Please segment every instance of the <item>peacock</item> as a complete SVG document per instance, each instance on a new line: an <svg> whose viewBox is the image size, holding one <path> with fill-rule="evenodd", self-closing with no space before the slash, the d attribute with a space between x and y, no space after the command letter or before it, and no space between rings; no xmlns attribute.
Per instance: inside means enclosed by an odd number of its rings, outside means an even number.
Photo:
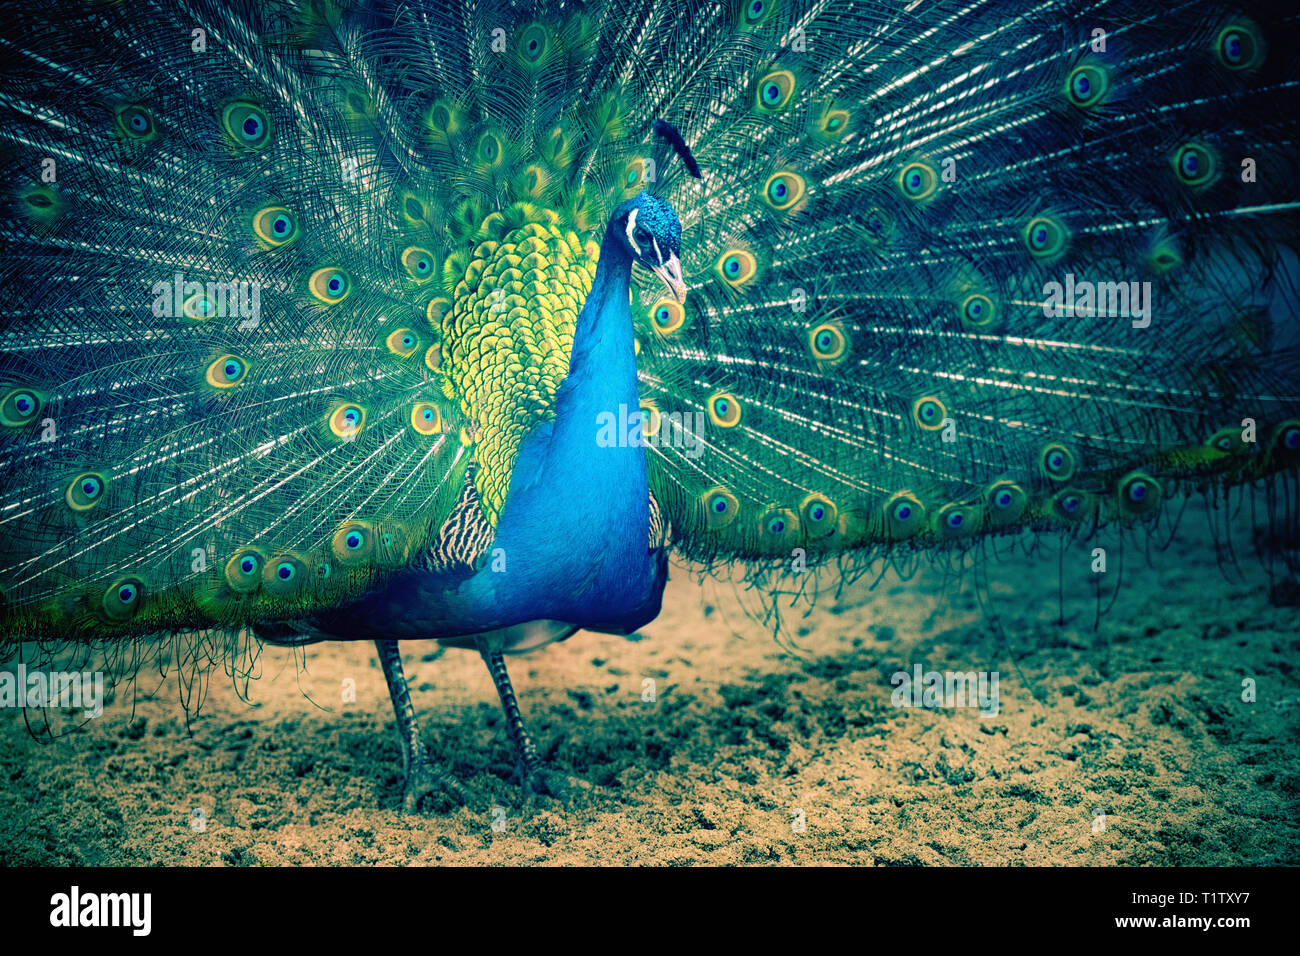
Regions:
<svg viewBox="0 0 1300 956"><path fill-rule="evenodd" d="M170 641L227 662L250 643L375 640L402 742L408 809L435 790L466 795L423 743L401 665L400 641L431 640L480 652L499 692L523 785L558 797L569 786L527 735L504 659L584 631L631 635L658 615L671 562L741 576L769 597L929 558L967 573L1006 540L1149 540L1188 493L1260 507L1294 541L1300 442L1300 338L1296 329L1300 188L1295 103L1298 18L1268 2L1193 0L559 0L123 0L33 1L9 8L0 29L0 152L6 193L0 211L0 617L4 657L31 662L93 648L125 668Z"/></svg>

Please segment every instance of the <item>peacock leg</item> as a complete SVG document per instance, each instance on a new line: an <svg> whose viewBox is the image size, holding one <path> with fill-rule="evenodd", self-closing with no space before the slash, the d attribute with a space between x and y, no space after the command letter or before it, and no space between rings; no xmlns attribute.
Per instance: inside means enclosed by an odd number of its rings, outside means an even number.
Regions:
<svg viewBox="0 0 1300 956"><path fill-rule="evenodd" d="M533 792L546 794L562 801L567 800L574 786L585 786L585 782L572 778L546 766L524 725L520 709L505 664L502 650L480 644L479 648L499 695L506 718L507 729L515 749L518 774L522 785Z"/></svg>
<svg viewBox="0 0 1300 956"><path fill-rule="evenodd" d="M446 771L432 760L418 730L415 713L402 666L398 640L376 640L375 643L393 706L397 731L401 740L405 775L404 812L415 813L423 796L445 793L461 804L468 803L466 795L459 783Z"/></svg>

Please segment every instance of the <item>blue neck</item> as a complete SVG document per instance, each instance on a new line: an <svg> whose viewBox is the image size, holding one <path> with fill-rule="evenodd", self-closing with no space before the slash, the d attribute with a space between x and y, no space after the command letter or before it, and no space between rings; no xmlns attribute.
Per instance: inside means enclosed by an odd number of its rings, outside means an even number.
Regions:
<svg viewBox="0 0 1300 956"><path fill-rule="evenodd" d="M508 555L509 573L481 575L484 599L535 618L552 618L577 623L600 622L623 617L630 603L639 604L654 580L648 553L649 506L645 448L628 437L627 419L639 414L634 334L629 299L631 259L617 233L606 230L592 286L577 321L568 374L557 392L554 422L538 426L521 443L494 543ZM619 422L615 428L601 427L612 418Z"/></svg>
<svg viewBox="0 0 1300 956"><path fill-rule="evenodd" d="M607 411L618 414L620 405L638 410L633 324L630 309L630 275L632 260L619 236L607 229L601 248L593 284L577 321L568 374L557 395L555 440L573 440L578 444L571 450L581 455L590 453L598 414ZM626 449L635 451L642 464L640 471L644 479L644 453L639 449Z"/></svg>

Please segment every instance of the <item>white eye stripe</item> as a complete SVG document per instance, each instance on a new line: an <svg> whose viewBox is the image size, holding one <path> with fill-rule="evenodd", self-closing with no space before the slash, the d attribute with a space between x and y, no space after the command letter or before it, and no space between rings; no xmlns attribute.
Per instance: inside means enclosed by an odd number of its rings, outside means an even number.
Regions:
<svg viewBox="0 0 1300 956"><path fill-rule="evenodd" d="M637 217L639 210L633 207L629 214L626 230L627 240L638 257L642 254L639 246L633 237Z"/></svg>
<svg viewBox="0 0 1300 956"><path fill-rule="evenodd" d="M661 252L656 239L652 237L652 244L658 261L661 265L665 262Z"/></svg>

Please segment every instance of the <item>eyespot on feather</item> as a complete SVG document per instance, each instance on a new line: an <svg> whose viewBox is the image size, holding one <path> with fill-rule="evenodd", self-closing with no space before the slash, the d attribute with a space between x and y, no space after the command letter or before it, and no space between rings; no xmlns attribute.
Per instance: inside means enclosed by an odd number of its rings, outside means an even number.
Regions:
<svg viewBox="0 0 1300 956"><path fill-rule="evenodd" d="M273 248L288 245L298 238L299 226L296 216L286 207L279 205L270 205L256 211L252 219L252 226L255 236L267 247Z"/></svg>
<svg viewBox="0 0 1300 956"><path fill-rule="evenodd" d="M920 202L931 198L937 193L940 181L937 169L929 161L914 161L904 166L900 171L896 180L899 191L905 198L914 202Z"/></svg>
<svg viewBox="0 0 1300 956"><path fill-rule="evenodd" d="M337 437L344 440L348 440L358 435L364 426L366 413L364 407L354 403L345 403L340 405L329 415L328 422L329 430Z"/></svg>
<svg viewBox="0 0 1300 956"><path fill-rule="evenodd" d="M414 430L421 435L428 436L441 433L442 427L442 418L440 409L437 405L427 402L418 402L413 407L411 417L411 425Z"/></svg>
<svg viewBox="0 0 1300 956"><path fill-rule="evenodd" d="M827 496L812 492L802 502L799 510L801 525L811 537L823 537L837 530L839 514L836 506Z"/></svg>
<svg viewBox="0 0 1300 956"><path fill-rule="evenodd" d="M109 483L106 476L98 472L84 472L71 479L65 491L65 502L74 512L85 512L99 505L105 497Z"/></svg>
<svg viewBox="0 0 1300 956"><path fill-rule="evenodd" d="M45 398L42 392L23 386L12 386L0 396L0 425L12 428L22 427L36 421L44 404Z"/></svg>
<svg viewBox="0 0 1300 956"><path fill-rule="evenodd" d="M345 523L338 528L331 539L331 550L335 558L345 564L356 564L368 561L374 553L376 534L371 523L353 520Z"/></svg>
<svg viewBox="0 0 1300 956"><path fill-rule="evenodd" d="M327 305L335 305L347 298L351 291L352 281L347 271L336 267L324 267L313 272L309 280L309 290L316 299Z"/></svg>
<svg viewBox="0 0 1300 956"><path fill-rule="evenodd" d="M986 510L992 524L996 526L1005 526L1016 523L1024 513L1028 505L1028 497L1023 488L1008 479L992 483L985 489Z"/></svg>
<svg viewBox="0 0 1300 956"><path fill-rule="evenodd" d="M743 288L755 278L758 270L757 261L754 255L746 249L736 248L724 251L717 261L716 268L718 275L731 287L737 289Z"/></svg>
<svg viewBox="0 0 1300 956"><path fill-rule="evenodd" d="M933 396L923 396L914 402L912 408L912 417L915 424L926 431L936 431L944 428L944 422L948 415L946 407L941 400Z"/></svg>
<svg viewBox="0 0 1300 956"><path fill-rule="evenodd" d="M735 495L725 488L719 486L703 492L698 500L704 515L707 530L721 530L734 522L739 514L739 504Z"/></svg>
<svg viewBox="0 0 1300 956"><path fill-rule="evenodd" d="M812 358L826 366L832 366L842 361L848 355L848 337L838 322L827 322L813 326L808 333L808 347Z"/></svg>
<svg viewBox="0 0 1300 956"><path fill-rule="evenodd" d="M778 69L763 75L757 83L755 98L756 106L761 112L770 113L779 112L789 107L797 92L798 83L794 74L790 70Z"/></svg>
<svg viewBox="0 0 1300 956"><path fill-rule="evenodd" d="M418 336L411 328L397 328L383 338L385 346L389 352L402 358L408 358L416 353L420 347L420 340Z"/></svg>
<svg viewBox="0 0 1300 956"><path fill-rule="evenodd" d="M911 492L902 491L894 494L884 503L883 510L886 530L892 538L901 539L913 536L925 526L926 510L923 504Z"/></svg>
<svg viewBox="0 0 1300 956"><path fill-rule="evenodd" d="M223 106L220 113L221 125L229 142L242 150L255 151L266 147L272 139L273 130L270 118L258 104L245 100L237 100Z"/></svg>
<svg viewBox="0 0 1300 956"><path fill-rule="evenodd" d="M263 566L263 589L268 593L276 596L285 597L297 595L305 585L308 575L306 566L302 559L292 553L283 553L271 557Z"/></svg>
<svg viewBox="0 0 1300 956"><path fill-rule="evenodd" d="M685 308L674 299L661 298L651 306L650 313L653 327L660 335L670 335L681 329L685 322Z"/></svg>
<svg viewBox="0 0 1300 956"><path fill-rule="evenodd" d="M226 584L234 591L241 594L253 593L262 586L262 574L265 563L265 557L258 549L246 548L238 552L226 562L223 573Z"/></svg>
<svg viewBox="0 0 1300 956"><path fill-rule="evenodd" d="M1039 466L1042 474L1051 480L1060 482L1067 481L1074 476L1077 466L1077 459L1074 453L1065 445L1058 443L1049 443L1040 451Z"/></svg>
<svg viewBox="0 0 1300 956"><path fill-rule="evenodd" d="M111 622L119 623L129 620L137 615L144 601L145 595L145 586L140 578L133 576L119 578L106 589L99 604L99 608L105 618Z"/></svg>
<svg viewBox="0 0 1300 956"><path fill-rule="evenodd" d="M208 366L205 373L205 379L208 384L216 388L223 389L231 388L241 383L246 376L249 369L248 363L243 359L232 354L226 354L219 357Z"/></svg>
<svg viewBox="0 0 1300 956"><path fill-rule="evenodd" d="M1068 232L1058 220L1050 216L1038 216L1029 221L1023 231L1023 240L1031 256L1041 260L1051 260L1064 251L1068 240Z"/></svg>
<svg viewBox="0 0 1300 956"><path fill-rule="evenodd" d="M740 423L742 415L742 406L738 399L732 394L728 392L719 392L711 396L706 403L707 414L714 425L724 428L733 428Z"/></svg>

